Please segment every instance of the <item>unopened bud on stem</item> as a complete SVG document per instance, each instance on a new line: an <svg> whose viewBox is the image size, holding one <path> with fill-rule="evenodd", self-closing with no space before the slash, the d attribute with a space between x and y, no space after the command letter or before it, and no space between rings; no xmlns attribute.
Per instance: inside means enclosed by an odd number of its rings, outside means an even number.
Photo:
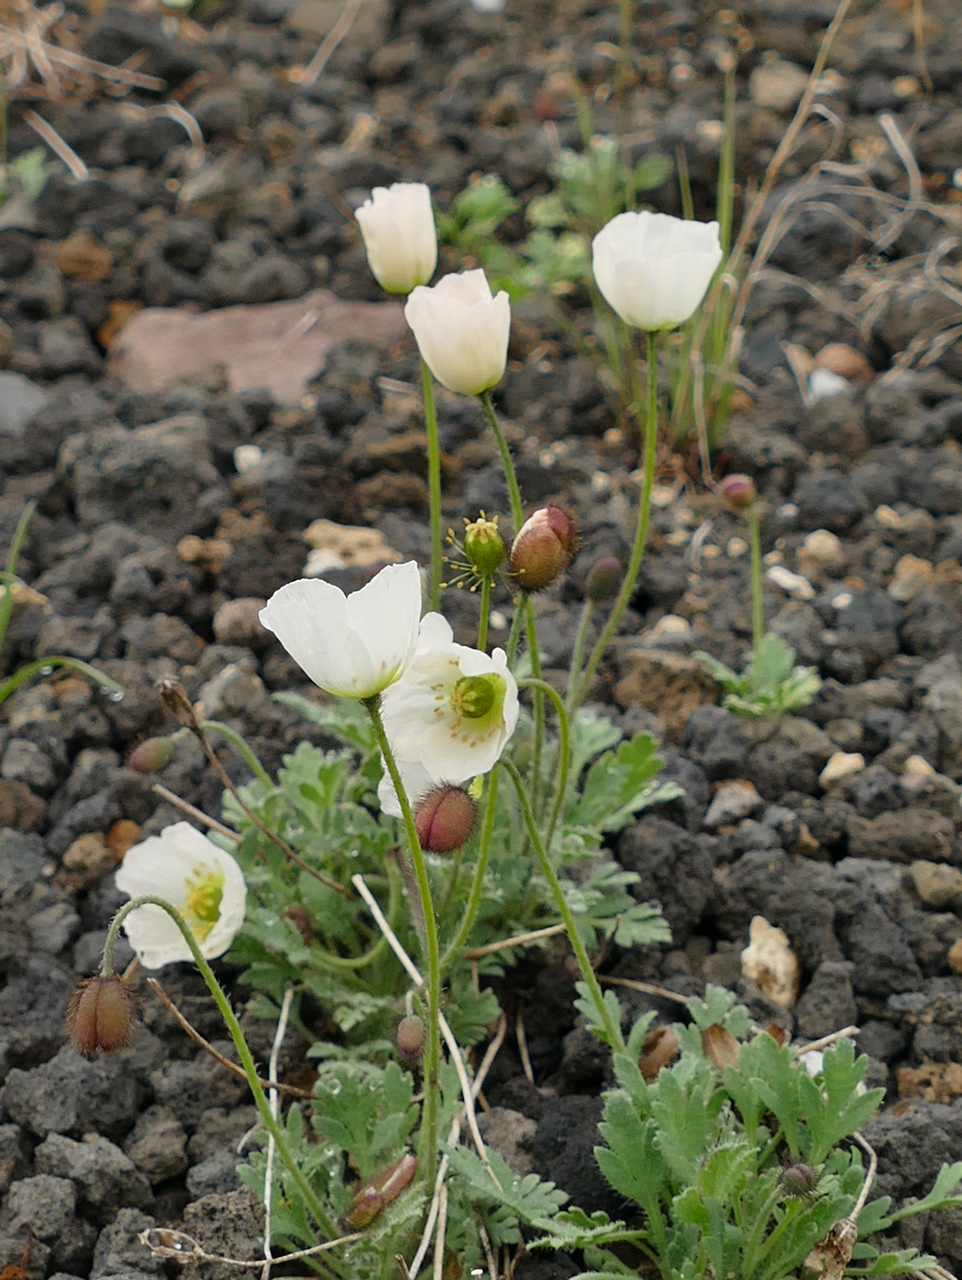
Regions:
<svg viewBox="0 0 962 1280"><path fill-rule="evenodd" d="M723 497L734 507L741 510L749 509L758 498L756 485L751 477L743 474L733 474L725 477L720 486Z"/></svg>
<svg viewBox="0 0 962 1280"><path fill-rule="evenodd" d="M568 568L576 552L578 544L578 532L573 518L560 507L548 506L537 510L523 525L513 543L510 556L510 570L515 584L525 592L543 590Z"/></svg>
<svg viewBox="0 0 962 1280"><path fill-rule="evenodd" d="M603 557L597 561L588 574L585 586L586 597L594 603L601 603L615 597L620 589L624 574L623 566L618 558L612 555Z"/></svg>
<svg viewBox="0 0 962 1280"><path fill-rule="evenodd" d="M79 983L72 996L67 1015L67 1027L75 1049L84 1057L93 1058L99 1053L111 1053L127 1048L131 1044L134 1028L134 998L121 976L114 974L107 977L98 974Z"/></svg>
<svg viewBox="0 0 962 1280"><path fill-rule="evenodd" d="M463 788L447 785L436 788L427 794L417 807L414 816L415 825L421 846L425 851L437 853L449 853L462 847L469 838L474 825L476 811L474 801Z"/></svg>

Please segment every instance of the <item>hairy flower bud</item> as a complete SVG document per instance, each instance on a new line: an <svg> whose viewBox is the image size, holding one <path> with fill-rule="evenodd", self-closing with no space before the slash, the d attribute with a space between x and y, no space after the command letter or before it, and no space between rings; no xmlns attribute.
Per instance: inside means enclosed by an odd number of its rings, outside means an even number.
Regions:
<svg viewBox="0 0 962 1280"><path fill-rule="evenodd" d="M624 571L621 561L612 554L599 559L589 572L585 586L586 597L594 603L600 603L615 597L622 583Z"/></svg>
<svg viewBox="0 0 962 1280"><path fill-rule="evenodd" d="M517 587L529 592L542 590L567 569L577 550L578 532L573 518L558 506L548 506L538 510L525 522L515 538L509 560L510 570Z"/></svg>
<svg viewBox="0 0 962 1280"><path fill-rule="evenodd" d="M398 1053L401 1059L409 1065L413 1065L420 1061L423 1054L425 1042L425 1025L423 1020L418 1014L408 1014L400 1020L396 1029L395 1040Z"/></svg>
<svg viewBox="0 0 962 1280"><path fill-rule="evenodd" d="M482 512L477 521L466 523L463 544L466 558L481 577L492 578L501 565L505 555L506 548L498 528L497 516L487 519Z"/></svg>
<svg viewBox="0 0 962 1280"><path fill-rule="evenodd" d="M160 772L169 765L175 754L174 742L169 738L153 737L144 740L132 751L127 761L128 767L145 774Z"/></svg>
<svg viewBox="0 0 962 1280"><path fill-rule="evenodd" d="M785 1167L781 1175L781 1183L786 1194L792 1197L803 1197L812 1193L816 1188L818 1181L818 1175L815 1169L807 1163L801 1162Z"/></svg>
<svg viewBox="0 0 962 1280"><path fill-rule="evenodd" d="M720 486L722 496L734 507L738 509L747 509L754 504L758 496L755 484L751 477L743 474L733 474L725 477Z"/></svg>
<svg viewBox="0 0 962 1280"><path fill-rule="evenodd" d="M463 788L446 784L429 792L419 804L414 815L415 825L420 843L425 851L437 853L449 853L462 847L469 838L474 825L476 811L474 801Z"/></svg>
<svg viewBox="0 0 962 1280"><path fill-rule="evenodd" d="M85 1057L92 1058L98 1054L116 1052L126 1048L131 1044L134 1028L134 998L121 976L115 974L107 977L98 974L80 982L73 993L67 1012L67 1028L76 1051Z"/></svg>

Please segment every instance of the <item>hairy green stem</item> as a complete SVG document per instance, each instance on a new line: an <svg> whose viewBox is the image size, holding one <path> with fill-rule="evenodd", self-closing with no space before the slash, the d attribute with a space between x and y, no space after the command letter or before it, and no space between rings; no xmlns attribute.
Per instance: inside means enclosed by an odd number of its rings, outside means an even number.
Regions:
<svg viewBox="0 0 962 1280"><path fill-rule="evenodd" d="M529 774L531 789L531 802L535 814L540 814L541 778L541 760L543 751L545 727L543 684L536 621L530 594L524 597L525 621L533 680L531 686L534 692L533 707L534 734L531 769Z"/></svg>
<svg viewBox="0 0 962 1280"><path fill-rule="evenodd" d="M211 720L204 720L200 727L206 732L215 732L227 739L237 750L257 778L273 791L275 787L274 781L267 772L254 752L241 735L230 726L222 722Z"/></svg>
<svg viewBox="0 0 962 1280"><path fill-rule="evenodd" d="M517 535L523 522L523 508L520 491L511 454L496 414L493 404L490 391L486 389L478 398L494 435L501 459L508 492L512 519L514 526L513 533Z"/></svg>
<svg viewBox="0 0 962 1280"><path fill-rule="evenodd" d="M657 402L657 333L647 332L647 410L644 443L644 475L633 547L621 589L606 624L593 648L569 708L572 713L584 701L600 662L626 611L637 582L637 578L645 555L650 521L652 492L654 483L658 423Z"/></svg>
<svg viewBox="0 0 962 1280"><path fill-rule="evenodd" d="M563 922L583 979L596 1010L599 1021L604 1028L609 1047L614 1051L625 1051L623 1036L606 1003L583 942L578 932L575 919L566 899L555 869L540 837L522 777L513 762L503 759L499 762L512 778L528 835Z"/></svg>
<svg viewBox="0 0 962 1280"><path fill-rule="evenodd" d="M176 908L162 898L149 895L133 899L122 907L111 922L106 939L100 971L104 979L113 974L113 953L123 921L135 909L149 905L158 907L166 913L179 929L208 988L235 1046L262 1123L275 1142L277 1151L284 1162L304 1199L305 1206L327 1236L333 1238L340 1234L336 1223L326 1212L309 1182L299 1167L289 1147L283 1130L274 1116L267 1098L260 1083L256 1067L239 1022L226 995L217 980L194 935ZM328 1263L337 1274L344 1274L332 1263Z"/></svg>
<svg viewBox="0 0 962 1280"><path fill-rule="evenodd" d="M380 712L379 695L362 701L370 717L376 740L397 795L412 863L424 928L423 948L427 971L426 982L428 1011L427 1030L423 1061L424 1073L424 1099L418 1151L418 1167L426 1187L432 1189L437 1171L440 1050L440 954L437 924L426 863L417 832L412 811Z"/></svg>
<svg viewBox="0 0 962 1280"><path fill-rule="evenodd" d="M429 607L431 611L439 611L443 554L442 531L440 451L436 407L432 374L421 356L422 389L427 442L431 556L429 584Z"/></svg>
<svg viewBox="0 0 962 1280"><path fill-rule="evenodd" d="M6 700L19 686L38 674L47 674L55 668L65 668L73 670L97 682L100 689L105 693L123 696L124 690L122 686L91 665L73 657L62 655L48 655L34 661L21 668L12 676L0 684L0 703Z"/></svg>
<svg viewBox="0 0 962 1280"><path fill-rule="evenodd" d="M552 701L558 716L558 759L555 794L544 843L550 856L553 837L565 804L571 759L570 740L570 721L564 701L559 693L548 683L539 679L529 679L518 682L522 687L535 688Z"/></svg>
<svg viewBox="0 0 962 1280"><path fill-rule="evenodd" d="M473 875L460 925L455 935L445 949L441 962L442 971L446 971L450 964L459 957L474 925L483 898L484 880L489 860L497 807L498 775L493 771L487 780L487 797Z"/></svg>
<svg viewBox="0 0 962 1280"><path fill-rule="evenodd" d="M483 652L486 651L490 618L492 578L486 574L482 578L481 586L480 607L477 648Z"/></svg>

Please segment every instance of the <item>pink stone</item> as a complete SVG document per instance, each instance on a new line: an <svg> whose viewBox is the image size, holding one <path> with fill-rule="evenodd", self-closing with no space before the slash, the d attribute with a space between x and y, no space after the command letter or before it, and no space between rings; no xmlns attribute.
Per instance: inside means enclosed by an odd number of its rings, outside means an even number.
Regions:
<svg viewBox="0 0 962 1280"><path fill-rule="evenodd" d="M332 346L351 340L385 351L406 332L401 303L343 302L327 290L317 289L297 300L255 305L241 305L199 313L177 308L148 308L134 314L115 339L110 352L109 372L133 391L151 394L220 366L225 369L231 391L267 388L279 403L298 404L312 378L323 369Z"/></svg>

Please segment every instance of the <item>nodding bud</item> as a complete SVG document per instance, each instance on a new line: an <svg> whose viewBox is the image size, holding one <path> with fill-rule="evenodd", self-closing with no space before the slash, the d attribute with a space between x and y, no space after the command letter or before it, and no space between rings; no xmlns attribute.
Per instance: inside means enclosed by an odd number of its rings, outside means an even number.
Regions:
<svg viewBox="0 0 962 1280"><path fill-rule="evenodd" d="M116 974L105 977L98 974L79 983L72 996L67 1012L67 1028L76 1051L87 1058L93 1058L99 1053L117 1052L131 1046L135 1022L135 1006L134 997L121 976Z"/></svg>
<svg viewBox="0 0 962 1280"><path fill-rule="evenodd" d="M578 548L578 532L574 519L560 507L548 506L538 510L525 522L515 538L511 551L509 565L515 584L524 591L538 591L546 587L568 568Z"/></svg>
<svg viewBox="0 0 962 1280"><path fill-rule="evenodd" d="M156 687L159 699L164 710L170 717L182 726L196 732L200 729L199 721L192 705L180 681L174 677L167 676L157 681Z"/></svg>
<svg viewBox="0 0 962 1280"><path fill-rule="evenodd" d="M169 738L155 737L144 740L131 752L127 762L128 767L145 774L158 773L169 765L175 754L174 742Z"/></svg>
<svg viewBox="0 0 962 1280"><path fill-rule="evenodd" d="M463 544L466 558L481 577L493 577L502 564L506 550L504 542L498 529L498 516L489 519L481 512L478 520L466 523Z"/></svg>
<svg viewBox="0 0 962 1280"><path fill-rule="evenodd" d="M734 507L738 509L748 509L754 504L758 496L757 489L752 477L742 474L732 474L724 478L721 483L720 488L723 497Z"/></svg>
<svg viewBox="0 0 962 1280"><path fill-rule="evenodd" d="M475 804L470 795L462 788L446 784L429 792L419 804L414 815L415 826L422 849L435 853L450 853L462 847L469 838L474 825L476 813Z"/></svg>
<svg viewBox="0 0 962 1280"><path fill-rule="evenodd" d="M815 1169L807 1163L799 1162L783 1169L780 1180L783 1188L787 1195L791 1197L803 1197L812 1193L816 1188L818 1181L818 1175Z"/></svg>
<svg viewBox="0 0 962 1280"><path fill-rule="evenodd" d="M418 1014L408 1014L399 1021L396 1031L395 1040L398 1053L401 1059L409 1065L413 1065L421 1060L425 1044L425 1025L423 1020Z"/></svg>
<svg viewBox="0 0 962 1280"><path fill-rule="evenodd" d="M612 555L603 557L597 561L588 574L585 586L586 598L595 603L600 603L615 597L620 589L624 574L623 566L618 558Z"/></svg>

